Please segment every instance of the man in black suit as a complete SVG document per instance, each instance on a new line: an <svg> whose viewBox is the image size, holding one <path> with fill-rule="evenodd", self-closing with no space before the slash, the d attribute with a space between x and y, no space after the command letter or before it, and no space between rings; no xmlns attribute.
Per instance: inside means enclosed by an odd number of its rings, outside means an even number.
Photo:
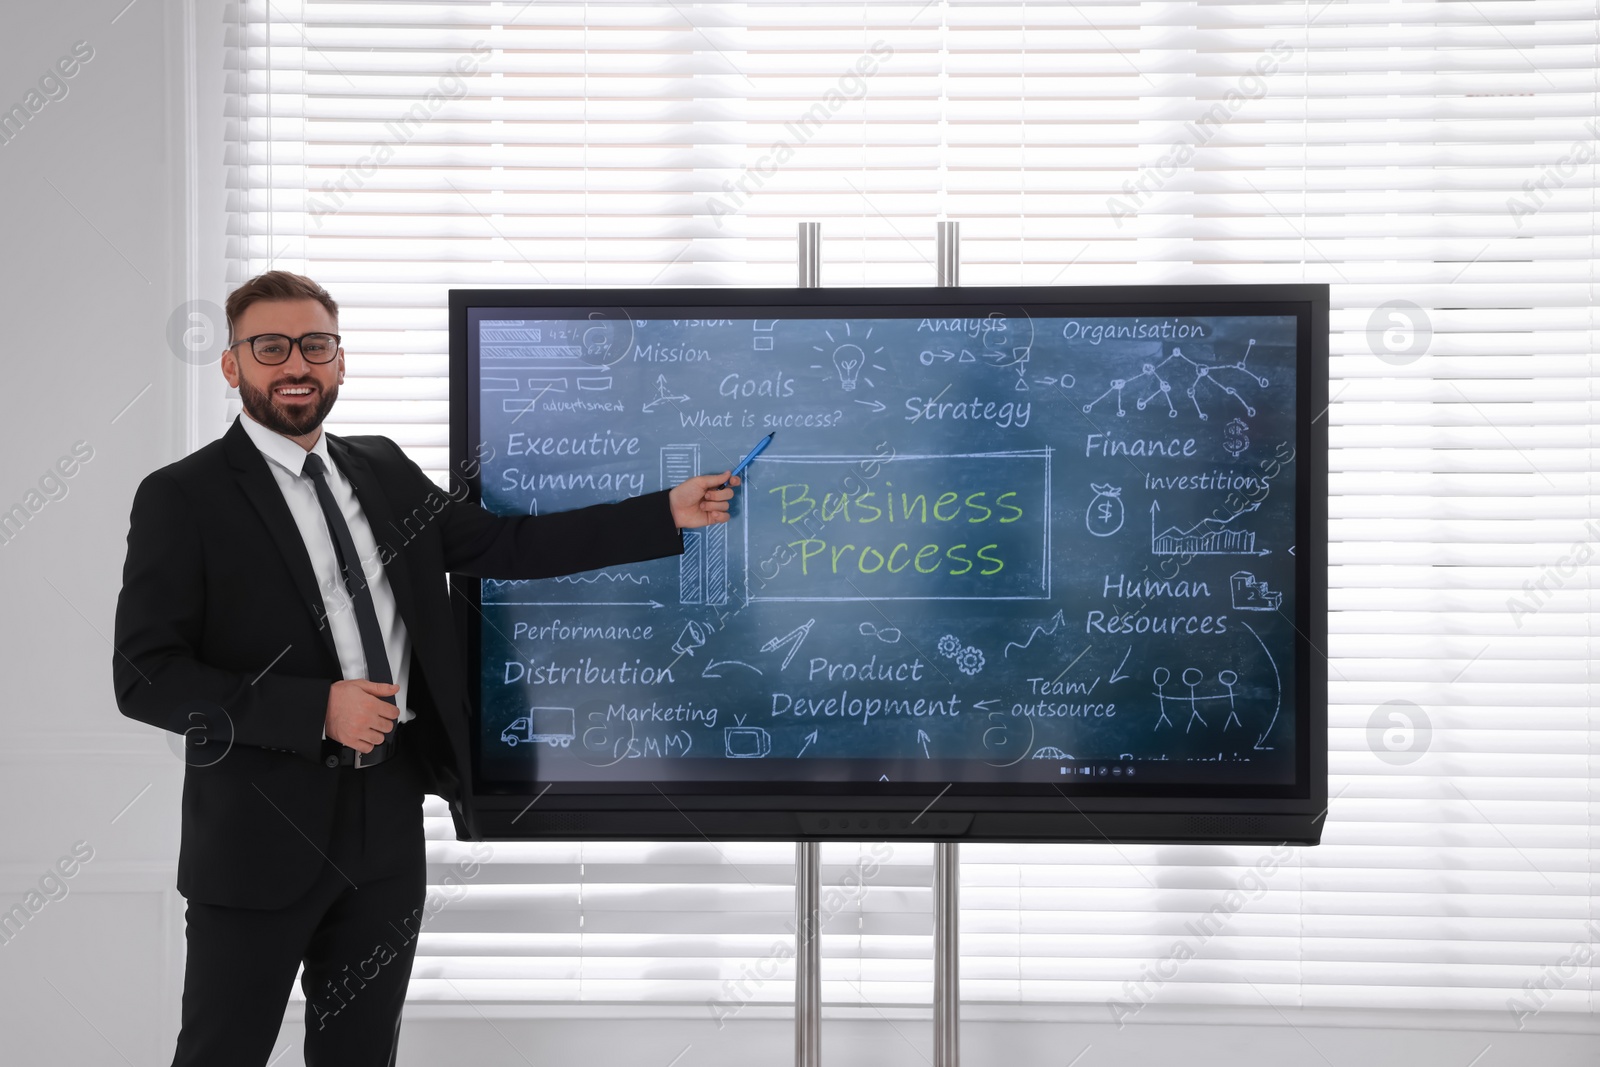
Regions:
<svg viewBox="0 0 1600 1067"><path fill-rule="evenodd" d="M298 969L307 999L305 1061L309 1065L392 1065L426 889L421 799L432 792L448 801L458 828L471 835L468 707L445 573L498 578L539 578L681 553L680 529L727 521L726 475L693 477L670 490L575 511L534 517L498 517L435 486L395 443L381 436L337 438L320 430L345 375L336 304L318 284L298 275L271 271L243 285L228 300L230 340L221 368L245 409L223 438L146 477L135 494L115 630L114 683L121 713L185 736L186 760L177 887L188 900L186 974L175 1066L266 1064Z"/></svg>

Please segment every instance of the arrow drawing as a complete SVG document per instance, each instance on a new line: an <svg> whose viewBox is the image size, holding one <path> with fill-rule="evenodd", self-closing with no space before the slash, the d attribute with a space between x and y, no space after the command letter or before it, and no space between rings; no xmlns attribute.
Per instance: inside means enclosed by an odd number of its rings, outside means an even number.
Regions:
<svg viewBox="0 0 1600 1067"><path fill-rule="evenodd" d="M745 662L732 660L720 661L713 660L708 662L702 672L701 678L719 678L724 676L716 669L725 666L738 666L750 669L759 675L764 673L758 668Z"/></svg>
<svg viewBox="0 0 1600 1067"><path fill-rule="evenodd" d="M1200 520L1187 529L1181 530L1174 525L1156 534L1156 518L1160 510L1159 502L1151 503L1151 553L1161 555L1267 555L1269 550L1256 550L1256 532L1228 528L1228 524L1259 507L1259 502L1252 502L1227 519L1206 518Z"/></svg>
<svg viewBox="0 0 1600 1067"><path fill-rule="evenodd" d="M972 705L976 708L988 711L990 706L998 702L996 698L991 698L976 702Z"/></svg>
<svg viewBox="0 0 1600 1067"><path fill-rule="evenodd" d="M653 609L662 608L663 604L653 600L646 601L494 601L494 605L505 606L647 606Z"/></svg>
<svg viewBox="0 0 1600 1067"><path fill-rule="evenodd" d="M667 383L664 375L658 375L655 396L643 405L641 410L649 412L661 404L689 400L690 396L680 393L673 393Z"/></svg>
<svg viewBox="0 0 1600 1067"><path fill-rule="evenodd" d="M1270 652L1265 643L1248 623L1241 623L1259 643L1273 668L1277 690L1277 700L1272 718L1267 727L1257 739L1253 746L1255 750L1273 750L1274 746L1264 746L1262 743L1270 733L1281 709L1281 699L1282 693L1281 676Z"/></svg>
<svg viewBox="0 0 1600 1067"><path fill-rule="evenodd" d="M923 730L919 729L917 735L917 739L923 748L925 758L930 758L928 749L929 735Z"/></svg>
<svg viewBox="0 0 1600 1067"><path fill-rule="evenodd" d="M813 730L810 734L806 735L804 744L797 754L797 757L804 754L809 745L817 740L819 730Z"/></svg>
<svg viewBox="0 0 1600 1067"><path fill-rule="evenodd" d="M1026 649L1030 646L1033 639L1041 633L1047 636L1053 635L1057 628L1065 624L1064 610L1060 610L1050 619L1048 627L1038 625L1034 626L1026 641L1021 643L1008 642L1002 656L1008 656L1011 647L1016 647L1020 649Z"/></svg>
<svg viewBox="0 0 1600 1067"><path fill-rule="evenodd" d="M875 413L879 413L886 410L886 405L879 401L874 400L870 401L857 399L855 402L868 406Z"/></svg>
<svg viewBox="0 0 1600 1067"><path fill-rule="evenodd" d="M1108 681L1108 684L1113 684L1118 681L1131 677L1125 674L1119 674L1131 654L1132 646L1130 645L1127 651L1116 669L1114 669Z"/></svg>
<svg viewBox="0 0 1600 1067"><path fill-rule="evenodd" d="M773 651L792 641L792 646L782 662L780 670L786 668L809 633L815 622L813 617L788 633L770 640L761 647L760 652L769 652Z"/></svg>

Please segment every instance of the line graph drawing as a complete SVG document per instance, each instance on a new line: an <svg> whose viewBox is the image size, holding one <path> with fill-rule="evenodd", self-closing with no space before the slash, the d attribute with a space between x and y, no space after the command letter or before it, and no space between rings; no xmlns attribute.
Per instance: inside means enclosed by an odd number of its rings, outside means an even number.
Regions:
<svg viewBox="0 0 1600 1067"><path fill-rule="evenodd" d="M579 584L593 584L601 581L616 582L623 581L638 584L649 584L651 576L620 572L601 572L591 575L560 575L551 577L551 581L556 583Z"/></svg>
<svg viewBox="0 0 1600 1067"><path fill-rule="evenodd" d="M1048 626L1040 625L1035 625L1027 638L1024 642L1008 642L1003 651L1003 657L1008 657L1010 649L1014 647L1025 651L1032 643L1034 638L1042 634L1046 636L1053 636L1059 628L1065 625L1064 609L1056 612L1049 621Z"/></svg>
<svg viewBox="0 0 1600 1067"><path fill-rule="evenodd" d="M1246 364L1256 339L1250 338L1244 354L1235 362L1227 364L1205 363L1185 355L1181 348L1174 347L1170 355L1158 362L1143 362L1138 376L1113 379L1105 392L1081 407L1086 414L1107 398L1116 396L1116 416L1125 418L1124 390L1134 388L1136 410L1143 411L1153 402L1166 403L1169 418L1176 418L1179 413L1172 396L1175 386L1180 387L1201 421L1208 421L1210 416L1201 406L1200 388L1204 384L1237 401L1248 415L1255 416L1256 410L1221 372L1231 371L1264 388L1268 386L1269 379L1250 370ZM1186 386L1175 380L1185 373L1192 375Z"/></svg>
<svg viewBox="0 0 1600 1067"><path fill-rule="evenodd" d="M1229 524L1243 515L1259 508L1259 502L1250 503L1227 519L1204 518L1183 530L1174 525L1156 533L1156 522L1160 509L1159 502L1151 502L1151 553L1159 555L1267 555L1271 550L1256 550L1256 532L1230 528Z"/></svg>

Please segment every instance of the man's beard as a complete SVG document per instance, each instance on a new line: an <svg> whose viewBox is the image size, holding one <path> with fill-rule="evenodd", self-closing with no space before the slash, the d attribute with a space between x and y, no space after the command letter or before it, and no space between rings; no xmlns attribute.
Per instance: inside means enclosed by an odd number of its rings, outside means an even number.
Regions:
<svg viewBox="0 0 1600 1067"><path fill-rule="evenodd" d="M240 396L245 411L261 425L285 436L302 436L311 432L321 424L337 398L338 388L336 384L323 391L315 382L279 382L272 386L303 384L317 390L318 399L312 404L306 405L297 413L282 406L271 393L255 389L241 376L239 383Z"/></svg>

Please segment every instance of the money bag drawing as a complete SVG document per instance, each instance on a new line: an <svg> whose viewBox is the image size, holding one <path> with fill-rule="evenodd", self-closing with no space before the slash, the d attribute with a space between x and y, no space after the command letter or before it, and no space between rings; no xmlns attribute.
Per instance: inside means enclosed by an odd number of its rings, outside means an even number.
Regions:
<svg viewBox="0 0 1600 1067"><path fill-rule="evenodd" d="M1109 485L1090 484L1096 495L1088 506L1085 523L1089 534L1099 537L1111 536L1120 530L1124 521L1124 508L1120 497L1122 488Z"/></svg>

